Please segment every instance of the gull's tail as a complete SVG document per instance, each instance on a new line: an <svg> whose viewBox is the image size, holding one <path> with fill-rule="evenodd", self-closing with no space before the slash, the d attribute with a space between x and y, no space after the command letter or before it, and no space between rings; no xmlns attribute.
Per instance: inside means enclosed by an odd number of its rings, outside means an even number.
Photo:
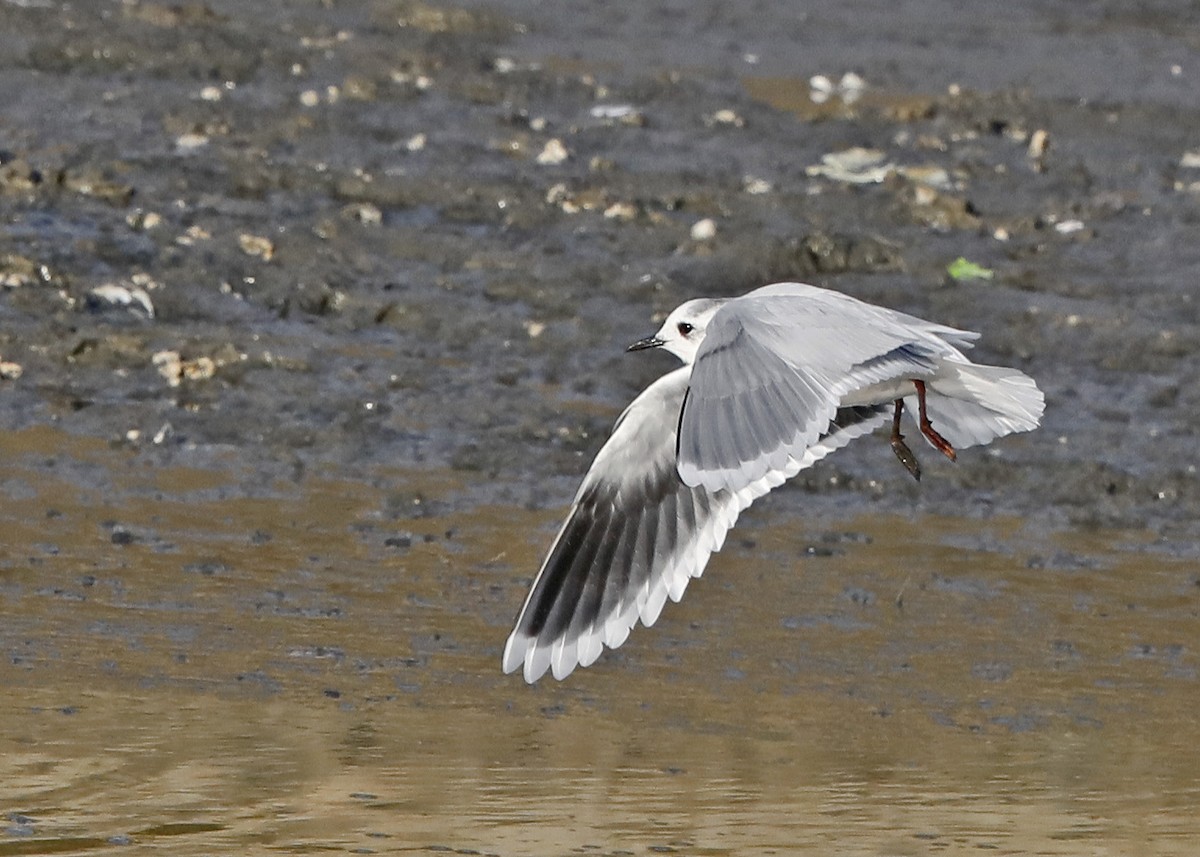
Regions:
<svg viewBox="0 0 1200 857"><path fill-rule="evenodd" d="M987 443L1007 434L1032 430L1038 426L1044 410L1044 396L1032 378L1015 369L975 364L968 361L943 360L936 375L926 382L931 393L927 399L927 411L934 428L956 448L964 448ZM917 410L916 397L907 397L906 408L913 415Z"/></svg>

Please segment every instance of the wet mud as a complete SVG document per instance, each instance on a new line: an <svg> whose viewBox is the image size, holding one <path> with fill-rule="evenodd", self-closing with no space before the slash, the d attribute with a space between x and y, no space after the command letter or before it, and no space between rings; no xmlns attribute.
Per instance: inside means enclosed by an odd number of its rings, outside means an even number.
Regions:
<svg viewBox="0 0 1200 857"><path fill-rule="evenodd" d="M1200 70L1194 11L1111 5L1084 18L1071 7L1029 3L997 22L937 1L863 15L826 3L807 10L621 4L569 9L521 3L3 2L0 12L0 404L0 674L5 685L0 855L163 848L179 853L329 850L519 854L606 853L1189 853L1196 836L1200 484L1197 480ZM884 437L864 438L752 507L684 601L590 669L530 688L499 673L499 649L581 473L624 404L670 362L622 350L684 298L738 293L780 279L801 279L984 334L976 356L1027 371L1048 394L1044 428L944 462L926 451L920 486L895 461Z"/></svg>

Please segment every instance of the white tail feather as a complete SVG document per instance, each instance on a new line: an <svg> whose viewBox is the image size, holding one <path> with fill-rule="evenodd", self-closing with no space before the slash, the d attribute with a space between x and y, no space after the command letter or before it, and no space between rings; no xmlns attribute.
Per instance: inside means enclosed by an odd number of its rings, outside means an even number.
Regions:
<svg viewBox="0 0 1200 857"><path fill-rule="evenodd" d="M928 382L931 394L927 398L927 412L936 430L958 449L984 444L1011 433L1028 431L1037 427L1044 410L1044 396L1030 377L1014 369L947 360L940 365L938 375ZM915 415L917 403L914 396L905 400L908 411Z"/></svg>

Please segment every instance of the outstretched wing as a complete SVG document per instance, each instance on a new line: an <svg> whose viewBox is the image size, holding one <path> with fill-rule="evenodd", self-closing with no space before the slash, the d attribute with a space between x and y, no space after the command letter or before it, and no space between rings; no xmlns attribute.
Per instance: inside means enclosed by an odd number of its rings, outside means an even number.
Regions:
<svg viewBox="0 0 1200 857"><path fill-rule="evenodd" d="M740 512L755 499L828 454L886 421L887 407L846 408L835 412L824 428L824 436L797 457L788 457L756 480L735 491L686 485L676 472L676 426L688 384L690 368L685 366L658 379L626 409L583 480L569 513L537 575L504 650L503 667L506 673L523 666L524 680L534 682L549 669L558 680L598 659L604 647L619 647L639 619L648 627L656 621L667 598L678 602L691 578L700 576L712 552L719 550Z"/></svg>
<svg viewBox="0 0 1200 857"><path fill-rule="evenodd" d="M680 420L677 455L679 474L686 485L737 491L780 469L789 458L799 457L824 434L843 400L852 393L899 379L931 377L941 357L961 356L958 347L968 347L975 334L938 325L858 301L845 295L801 284L781 284L760 289L724 304L710 322L696 358Z"/></svg>

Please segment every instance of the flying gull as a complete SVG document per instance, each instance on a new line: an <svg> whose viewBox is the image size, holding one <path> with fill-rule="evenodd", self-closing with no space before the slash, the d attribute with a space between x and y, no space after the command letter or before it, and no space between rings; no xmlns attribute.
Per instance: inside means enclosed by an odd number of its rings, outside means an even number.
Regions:
<svg viewBox="0 0 1200 857"><path fill-rule="evenodd" d="M699 576L742 510L775 487L856 438L891 422L890 445L906 469L919 480L920 467L899 429L906 410L930 445L953 460L958 450L1037 427L1044 409L1044 396L1030 377L1015 369L973 363L963 354L980 335L873 305L833 291L798 283L779 283L730 299L695 299L673 310L655 335L632 344L629 351L662 347L685 364L656 380L625 409L589 469L525 601L502 654L505 673L520 668L530 684L549 670L559 680L623 643L638 620L650 627L668 599L679 602L690 579Z"/></svg>

